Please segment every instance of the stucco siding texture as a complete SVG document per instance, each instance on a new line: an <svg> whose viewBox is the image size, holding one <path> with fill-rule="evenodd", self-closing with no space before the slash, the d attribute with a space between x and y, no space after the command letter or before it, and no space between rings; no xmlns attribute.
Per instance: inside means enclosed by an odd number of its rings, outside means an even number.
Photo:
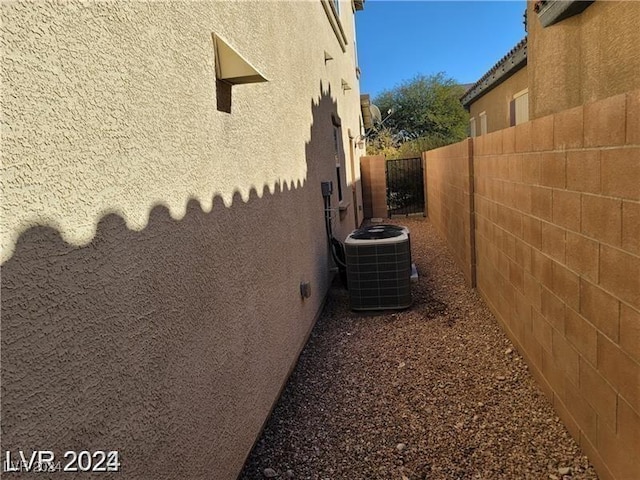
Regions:
<svg viewBox="0 0 640 480"><path fill-rule="evenodd" d="M251 188L273 187L280 182L295 186L306 179L304 140L308 140L311 121L310 101L318 97L321 79L326 90L330 82L340 118L358 118L359 106L354 99L359 93L352 54L343 54L320 2L299 5L294 2L195 2L147 4L135 2L51 3L3 3L2 50L3 167L2 258L7 259L18 234L30 226L44 223L56 227L67 241L78 245L92 240L97 220L107 213L119 213L133 230L144 228L151 207L162 202L177 219L183 215L189 198L195 198L209 212L214 195L219 194L228 206L237 190L245 201ZM219 34L271 81L266 83L233 87L233 114L224 115L216 110L214 57L212 33ZM343 135L360 130L357 122L344 126ZM355 88L343 93L341 77ZM324 63L324 50L330 52L335 59ZM351 34L351 23L345 21L342 27Z"/></svg>
<svg viewBox="0 0 640 480"><path fill-rule="evenodd" d="M487 133L510 127L510 102L514 99L514 95L528 88L528 79L527 66L525 66L498 85L473 102L470 107L470 117L475 118L477 135L481 135L479 114L486 111L487 125Z"/></svg>
<svg viewBox="0 0 640 480"><path fill-rule="evenodd" d="M2 451L51 449L60 457L66 450L119 450L122 478L236 478L313 325L331 280L320 181L336 180L332 116L341 118L347 178L359 180L359 172L349 172L347 131L358 132L359 93L351 49L343 54L320 2L24 3L2 3L2 251L1 356L2 378ZM225 39L270 80L262 84L234 86L231 115L216 110L213 32ZM333 219L337 238L344 238L354 227L353 204L345 215ZM348 39L353 39L351 11L344 3L342 23ZM299 285L309 280L312 297L302 300ZM324 50L335 58L325 66ZM353 89L341 90L342 77Z"/></svg>
<svg viewBox="0 0 640 480"><path fill-rule="evenodd" d="M640 6L639 2L611 1L596 1L580 14L569 18L549 27L543 28L533 10L533 2L528 2L529 28L528 55L530 94L530 117L536 118L640 88L640 31L637 27L640 23Z"/></svg>

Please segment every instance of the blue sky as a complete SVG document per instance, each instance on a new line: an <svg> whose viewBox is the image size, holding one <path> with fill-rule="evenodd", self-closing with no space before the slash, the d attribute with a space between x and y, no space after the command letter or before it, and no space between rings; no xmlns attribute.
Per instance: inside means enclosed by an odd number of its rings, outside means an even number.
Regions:
<svg viewBox="0 0 640 480"><path fill-rule="evenodd" d="M524 37L523 13L526 7L526 0L510 1L400 1L366 0L364 10L356 13L357 40L359 63L362 73L360 80L361 93L369 93L373 99L378 94L420 74L428 75L442 72L461 83L474 83Z"/></svg>

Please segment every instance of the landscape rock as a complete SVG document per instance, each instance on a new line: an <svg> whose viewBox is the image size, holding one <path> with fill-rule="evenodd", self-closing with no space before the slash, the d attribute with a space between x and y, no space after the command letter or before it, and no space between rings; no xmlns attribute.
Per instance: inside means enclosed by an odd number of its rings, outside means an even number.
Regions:
<svg viewBox="0 0 640 480"><path fill-rule="evenodd" d="M496 480L540 479L559 480L568 467L571 480L597 480L596 473L557 415L476 289L467 288L464 277L441 238L427 219L411 217L387 220L391 223L406 225L411 230L412 258L422 276L412 287L413 305L400 312L352 312L349 308L349 293L335 280L321 314L273 411L238 480L253 480L267 476L261 466L266 464L287 466L298 479L445 480L460 478Z"/></svg>
<svg viewBox="0 0 640 480"><path fill-rule="evenodd" d="M267 478L274 478L278 476L277 472L274 469L270 468L265 468L263 472L264 477Z"/></svg>

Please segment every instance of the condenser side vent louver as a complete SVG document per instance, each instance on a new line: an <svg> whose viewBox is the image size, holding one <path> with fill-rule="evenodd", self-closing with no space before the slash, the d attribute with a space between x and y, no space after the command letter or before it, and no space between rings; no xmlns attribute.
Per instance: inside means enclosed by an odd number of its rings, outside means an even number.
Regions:
<svg viewBox="0 0 640 480"><path fill-rule="evenodd" d="M408 233L408 229L398 228L388 228L378 227L372 227L352 232L345 241L345 246L347 273L351 306L352 310L369 310L402 309L411 306L411 253Z"/></svg>

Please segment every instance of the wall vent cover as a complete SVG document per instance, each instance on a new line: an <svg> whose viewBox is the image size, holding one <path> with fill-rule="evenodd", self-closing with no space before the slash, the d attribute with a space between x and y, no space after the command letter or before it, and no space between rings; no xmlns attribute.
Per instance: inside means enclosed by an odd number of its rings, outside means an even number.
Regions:
<svg viewBox="0 0 640 480"><path fill-rule="evenodd" d="M408 228L391 225L376 225L351 232L345 241L345 248L348 280L351 308L355 310L379 310L408 308L411 304L411 254Z"/></svg>

